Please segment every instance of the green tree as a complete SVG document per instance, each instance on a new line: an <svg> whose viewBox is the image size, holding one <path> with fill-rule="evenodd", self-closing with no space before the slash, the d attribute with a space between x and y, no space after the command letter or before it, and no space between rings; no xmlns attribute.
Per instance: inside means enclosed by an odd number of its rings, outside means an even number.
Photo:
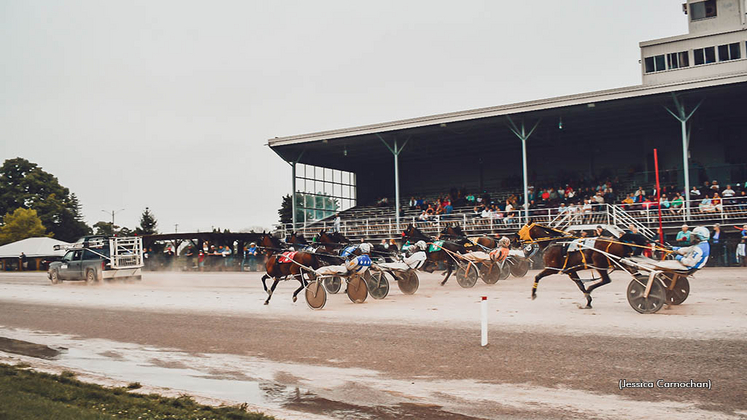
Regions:
<svg viewBox="0 0 747 420"><path fill-rule="evenodd" d="M94 233L96 235L110 236L114 236L115 232L115 226L110 222L99 221L93 225Z"/></svg>
<svg viewBox="0 0 747 420"><path fill-rule="evenodd" d="M279 218L279 222L285 224L292 223L292 204L291 195L286 195L282 197L282 201L280 209L278 210Z"/></svg>
<svg viewBox="0 0 747 420"><path fill-rule="evenodd" d="M37 214L36 210L30 210L22 208L17 208L11 213L6 213L3 218L3 224L0 228L0 245L9 243L32 237L46 236L46 230Z"/></svg>
<svg viewBox="0 0 747 420"><path fill-rule="evenodd" d="M16 208L35 209L44 226L58 239L71 242L89 233L91 229L85 223L82 218L80 203L75 195L70 194L68 189L60 185L56 177L49 173L42 170L38 165L21 158L6 159L0 169L0 215L6 214Z"/></svg>
<svg viewBox="0 0 747 420"><path fill-rule="evenodd" d="M149 235L158 233L157 228L157 221L155 217L147 206L141 215L140 226L134 230L136 233L142 235Z"/></svg>

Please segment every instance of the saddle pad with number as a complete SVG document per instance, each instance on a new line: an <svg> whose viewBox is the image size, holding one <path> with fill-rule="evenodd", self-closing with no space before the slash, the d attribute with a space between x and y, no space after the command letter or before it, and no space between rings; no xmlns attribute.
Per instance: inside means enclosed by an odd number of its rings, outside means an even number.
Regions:
<svg viewBox="0 0 747 420"><path fill-rule="evenodd" d="M444 241L443 240L439 240L430 244L428 252L435 252L440 251L444 243Z"/></svg>
<svg viewBox="0 0 747 420"><path fill-rule="evenodd" d="M292 251L294 252L285 252L278 256L277 261L279 263L291 263L297 253L297 251Z"/></svg>

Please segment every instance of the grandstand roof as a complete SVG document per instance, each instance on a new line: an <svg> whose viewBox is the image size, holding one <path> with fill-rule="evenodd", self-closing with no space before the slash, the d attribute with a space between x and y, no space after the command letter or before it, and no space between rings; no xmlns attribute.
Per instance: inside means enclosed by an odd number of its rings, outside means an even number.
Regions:
<svg viewBox="0 0 747 420"><path fill-rule="evenodd" d="M293 160L292 156L285 156L279 149L285 146L329 140L369 135L428 126L435 126L499 116L524 114L532 112L608 102L682 92L747 82L747 73L741 72L702 79L655 85L639 85L563 96L492 107L447 113L368 125L269 139L267 144L286 160Z"/></svg>

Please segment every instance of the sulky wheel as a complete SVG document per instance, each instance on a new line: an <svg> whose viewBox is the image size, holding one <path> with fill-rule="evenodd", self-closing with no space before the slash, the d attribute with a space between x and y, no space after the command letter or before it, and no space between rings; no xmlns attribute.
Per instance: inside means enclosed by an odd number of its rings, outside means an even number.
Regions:
<svg viewBox="0 0 747 420"><path fill-rule="evenodd" d="M338 293L341 287L342 281L340 277L331 277L323 279L323 284L326 289L329 293L334 294Z"/></svg>
<svg viewBox="0 0 747 420"><path fill-rule="evenodd" d="M355 275L349 279L347 286L347 294L350 300L354 303L362 303L367 299L368 293L366 283L360 275Z"/></svg>
<svg viewBox="0 0 747 420"><path fill-rule="evenodd" d="M305 296L307 304L310 308L316 310L321 309L325 306L327 299L327 293L325 289L322 285L319 280L312 280L307 286L305 290Z"/></svg>
<svg viewBox="0 0 747 420"><path fill-rule="evenodd" d="M372 298L379 300L384 298L388 295L389 291L389 282L384 273L380 271L376 271L371 274L370 280L367 280L367 287L370 294Z"/></svg>
<svg viewBox="0 0 747 420"><path fill-rule="evenodd" d="M667 303L671 305L678 305L684 302L689 295L690 290L689 279L685 276L679 276L672 274L662 274L660 277L666 288ZM675 281L674 287L670 289L673 277Z"/></svg>
<svg viewBox="0 0 747 420"><path fill-rule="evenodd" d="M460 286L464 288L471 288L476 284L478 277L477 268L472 264L460 264L457 269L456 274L457 281Z"/></svg>
<svg viewBox="0 0 747 420"><path fill-rule="evenodd" d="M497 264L497 269L499 269L499 280L503 280L507 279L510 275L511 274L511 270L510 263L505 260L501 263Z"/></svg>
<svg viewBox="0 0 747 420"><path fill-rule="evenodd" d="M487 284L495 284L500 278L500 268L498 264L492 263L487 264L482 264L480 271L480 276L483 281Z"/></svg>
<svg viewBox="0 0 747 420"><path fill-rule="evenodd" d="M410 295L414 294L418 290L419 286L419 279L417 273L413 270L404 272L397 276L397 283L400 290L403 294Z"/></svg>
<svg viewBox="0 0 747 420"><path fill-rule="evenodd" d="M511 274L515 277L524 277L527 273L529 269L530 265L528 260L524 259L512 258L510 261L510 268Z"/></svg>
<svg viewBox="0 0 747 420"><path fill-rule="evenodd" d="M648 276L639 273L630 283L627 290L627 298L632 308L638 312L645 314L654 313L660 310L667 302L666 289L658 279L654 278L648 297L644 297L645 290L648 282Z"/></svg>

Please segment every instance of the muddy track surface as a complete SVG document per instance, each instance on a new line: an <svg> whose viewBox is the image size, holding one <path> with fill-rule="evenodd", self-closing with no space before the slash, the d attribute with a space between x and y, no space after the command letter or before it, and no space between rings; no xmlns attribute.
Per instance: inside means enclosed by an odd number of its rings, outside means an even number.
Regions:
<svg viewBox="0 0 747 420"><path fill-rule="evenodd" d="M722 296L722 288L732 288L730 279L705 287L696 304L673 309L675 316L640 316L608 296L600 313L579 311L562 302L572 283L548 284L543 291L561 305L516 304L517 313L534 307L552 311L546 323L577 323L583 334L547 325L516 324L491 326L488 348L478 346L480 330L464 322L426 322L430 307L441 308L439 316L445 318L444 308L433 301L450 294L464 305L471 304L474 292L423 285L420 296L392 296L389 308L410 303L422 319L406 322L386 319L386 301L342 306L343 297L334 297L334 306L325 312L313 312L302 306L291 307L276 295L277 319L265 313L226 308L237 291L232 283L221 294L202 282L188 290L192 299L206 299L196 310L162 307L180 288L172 284L94 289L83 287L52 288L43 282L12 278L5 290L16 299L0 298L0 333L54 348L53 334L70 335L69 341L56 343L58 347L96 348L97 357L145 359L158 369L202 369L217 378L235 380L264 378L258 387L287 411L337 418L503 418L646 417L675 413L681 418L740 418L747 414L747 341L740 327L735 334L708 331L704 326L729 329L729 323L742 324L744 314L707 295ZM711 389L632 388L619 390L619 381L710 381ZM505 283L500 296L509 307L513 293L525 297L524 285ZM109 297L133 300L133 305L106 309L95 303ZM725 302L743 302L744 288L738 288ZM689 321L700 326L691 339L687 337ZM622 320L614 320L613 311L620 311ZM31 299L40 291L50 296ZM671 324L672 335L661 329ZM261 292L251 299L261 303ZM41 334L35 338L19 331ZM559 319L566 313L573 321ZM143 303L150 299L161 304Z"/></svg>

